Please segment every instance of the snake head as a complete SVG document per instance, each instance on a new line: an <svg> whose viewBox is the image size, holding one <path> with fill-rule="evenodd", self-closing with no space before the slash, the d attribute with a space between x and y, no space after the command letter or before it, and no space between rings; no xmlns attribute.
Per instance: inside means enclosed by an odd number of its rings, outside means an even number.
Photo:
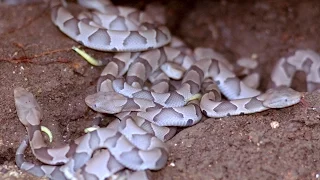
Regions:
<svg viewBox="0 0 320 180"><path fill-rule="evenodd" d="M19 87L14 89L14 96L15 104L17 112L19 119L25 126L32 125L38 125L40 124L40 120L42 117L42 115L40 107L32 93L29 92L23 88Z"/></svg>
<svg viewBox="0 0 320 180"><path fill-rule="evenodd" d="M282 86L278 86L280 87L273 88L268 90L263 94L259 96L259 100L261 96L262 98L263 104L265 107L272 108L282 108L286 107L291 106L300 102L302 97L302 93L296 91L288 87Z"/></svg>
<svg viewBox="0 0 320 180"><path fill-rule="evenodd" d="M115 92L98 92L98 93L91 95L90 95L85 98L85 102L89 107L98 112L104 113L113 114L121 112L124 104L126 104L127 100L127 98L120 94Z"/></svg>

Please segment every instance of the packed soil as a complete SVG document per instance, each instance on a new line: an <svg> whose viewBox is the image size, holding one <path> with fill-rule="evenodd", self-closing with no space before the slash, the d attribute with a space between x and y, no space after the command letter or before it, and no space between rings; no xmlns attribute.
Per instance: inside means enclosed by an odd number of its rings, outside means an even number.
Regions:
<svg viewBox="0 0 320 180"><path fill-rule="evenodd" d="M59 31L50 21L50 11L47 5L43 3L16 6L0 5L0 105L0 179L39 179L19 170L15 165L15 151L26 134L25 128L18 120L14 104L13 89L17 87L24 87L35 95L42 108L44 117L41 124L49 128L54 136L53 146L64 144L84 134L83 130L92 125L92 118L96 114L83 103L86 96L95 92L96 82L103 67L92 67L70 48L79 45ZM167 142L170 149L170 157L166 167L159 171L151 173L153 179L201 179L205 180L222 179L282 179L286 180L307 179L316 179L320 170L320 127L319 123L320 99L319 93L305 93L304 103L278 110L269 110L261 113L215 119L205 119L192 127L182 128L174 138ZM260 64L262 77L260 89L266 90L272 68L279 58L298 49L308 48L320 52L319 20L320 16L320 1L302 1L298 0L276 1L208 1L180 1L175 0L159 2L167 7L168 24L173 34L179 36L191 47L210 47L223 54L232 62L241 57L256 56ZM300 91L305 91L305 73L297 73L293 87ZM118 4L144 8L149 1L117 1ZM81 47L96 58L103 58L111 54L100 52ZM29 150L26 154L28 160L35 161L32 154ZM279 122L279 127L270 126L272 122Z"/></svg>

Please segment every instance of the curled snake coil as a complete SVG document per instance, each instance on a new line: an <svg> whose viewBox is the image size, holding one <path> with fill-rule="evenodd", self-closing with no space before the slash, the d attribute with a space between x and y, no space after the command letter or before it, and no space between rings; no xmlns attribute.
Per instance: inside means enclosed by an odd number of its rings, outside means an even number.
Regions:
<svg viewBox="0 0 320 180"><path fill-rule="evenodd" d="M148 14L132 8L114 6L107 0L78 0L79 4L94 11L80 13L77 17L72 15L65 6L64 1L50 0L52 22L64 33L72 39L90 48L98 50L116 52L113 57L104 62L105 66L98 81L97 92L86 97L85 101L88 106L97 112L115 115L117 118L106 127L98 129L83 136L60 148L49 148L42 138L40 127L40 122L42 117L40 108L33 95L22 88L16 88L14 94L16 107L19 119L27 129L28 137L21 144L16 153L16 161L19 168L38 176L44 176L54 179L106 179L119 172L127 179L149 179L147 170L158 170L164 167L168 158L168 149L164 142L168 140L175 135L177 126L190 126L199 122L203 115L210 117L222 117L260 112L272 108L281 108L293 105L300 102L301 94L289 88L293 77L297 69L306 72L307 76L308 90L312 91L318 88L320 82L315 70L319 69L320 58L318 54L311 50L297 50L294 54L280 59L271 76L271 80L274 87L262 93L238 78L233 71L233 66L226 61L222 55L206 49L191 50L180 41L171 35L167 27L153 19ZM29 143L36 158L46 165L36 165L25 161L24 152ZM220 91L228 100L220 101L221 97ZM136 172L122 171L126 168ZM148 80L152 86L145 85Z"/></svg>

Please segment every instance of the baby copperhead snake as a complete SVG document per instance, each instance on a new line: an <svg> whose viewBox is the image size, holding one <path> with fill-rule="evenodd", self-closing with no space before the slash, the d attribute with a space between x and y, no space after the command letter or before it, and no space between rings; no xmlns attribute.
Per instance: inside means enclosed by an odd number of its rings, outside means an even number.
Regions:
<svg viewBox="0 0 320 180"><path fill-rule="evenodd" d="M85 7L96 10L90 13L82 13L78 15L78 17L73 16L64 6L62 1L58 0L51 0L51 17L54 24L59 27L60 30L74 40L81 43L85 46L97 50L118 52L123 51L128 51L133 52L156 48L160 47L170 42L171 38L170 32L165 25L154 26L152 20L144 13L133 8L113 6L109 0L92 0L88 1L84 0L78 0L78 3Z"/></svg>
<svg viewBox="0 0 320 180"><path fill-rule="evenodd" d="M38 176L46 176L55 179L68 179L73 178L82 179L80 178L90 179L97 175L99 179L104 179L117 172L125 167L132 169L139 170L152 169L157 170L163 167L166 163L168 155L168 150L165 144L158 138L157 138L136 125L130 117L123 118L121 122L116 120L111 123L108 127L99 129L88 134L76 140L73 146L67 145L58 149L48 149L45 144L41 134L40 128L41 110L33 95L22 88L16 88L14 92L16 108L19 120L26 126L29 136L33 152L38 155L42 153L45 157L42 161L51 156L53 157L52 162L46 162L49 164L57 164L66 163L60 166L44 165L35 165L24 161L24 151L27 147L28 139L24 140L17 151L16 156L17 165L21 168ZM103 156L107 154L104 160L98 161L98 167L101 162L106 164L105 168L94 168L90 171L90 166L96 166L95 161L90 161L92 154L102 148L108 148L99 153L94 156ZM35 150L40 150L40 152L35 152ZM72 158L68 157L70 154Z"/></svg>
<svg viewBox="0 0 320 180"><path fill-rule="evenodd" d="M91 48L110 51L131 51L117 54L108 62L99 81L98 92L86 98L86 105L99 112L114 114L121 119L121 123L116 121L106 128L101 128L78 139L71 144L58 149L49 149L43 141L39 129L41 115L39 107L31 94L22 89L16 89L15 96L17 110L20 120L27 128L33 152L39 160L50 165L37 166L24 161L23 153L28 141L24 140L17 152L17 164L21 168L39 176L45 176L56 179L81 178L96 178L103 179L126 167L134 170L159 169L164 166L167 158L168 152L164 144L159 139L166 140L174 135L174 130L162 126L188 126L198 123L202 116L201 112L210 117L223 117L229 115L248 114L262 111L271 108L282 108L300 102L301 94L289 88L280 86L282 84L274 83L277 87L262 94L258 91L248 87L242 82L221 62L215 59L203 59L196 61L189 55L184 54L180 49L164 45L170 42L171 36L165 26L150 26L151 21L143 14L130 8L120 8L113 6L107 1L93 1L99 4L90 3L83 1L77 1L86 7L100 10L90 14L82 13L76 18L67 11L60 1L51 1L52 19L59 29L73 39ZM174 76L162 72L168 63L170 68L175 65L186 71L180 87L168 92L170 84L168 76ZM191 101L204 87L208 87L216 83L221 91L230 101L217 102L210 93L215 90L211 88L206 90L200 101L200 107L196 100ZM118 22L130 19L132 26L119 29L103 25L99 21L104 18L116 17L115 24L127 24ZM308 66L312 67L308 61L318 61L318 55L312 57L309 51L300 50L292 59L298 59L308 64L303 67ZM284 60L281 66L290 79L293 73L292 66L298 70L302 69L297 64ZM98 171L95 167L102 163L109 165L106 172ZM155 84L150 90L142 89L147 79ZM135 138L147 139L148 146L139 144L141 141ZM118 14L106 15L102 14L111 10L116 10ZM134 51L141 51L148 50L144 52L130 53ZM281 74L278 69L273 74ZM121 78L126 72L126 80ZM97 160L106 157L101 162ZM146 175L142 172L139 177ZM307 82L315 83L311 79ZM99 151L102 147L107 149ZM100 3L106 3L102 7ZM129 128L126 132L124 127ZM151 50L149 48L159 48ZM303 56L308 56L308 60ZM288 69L287 64L291 65Z"/></svg>

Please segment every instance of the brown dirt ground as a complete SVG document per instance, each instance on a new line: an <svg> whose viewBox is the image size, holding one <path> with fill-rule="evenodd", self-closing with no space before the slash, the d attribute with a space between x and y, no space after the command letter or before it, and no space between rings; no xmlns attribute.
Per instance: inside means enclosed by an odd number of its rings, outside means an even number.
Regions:
<svg viewBox="0 0 320 180"><path fill-rule="evenodd" d="M97 79L102 68L90 66L70 49L77 44L64 35L51 23L49 9L43 4L12 6L0 5L0 99L0 135L0 179L39 179L18 170L15 165L14 157L15 151L26 134L25 128L17 119L13 98L13 88L20 86L33 92L43 109L44 118L41 124L48 127L54 135L53 145L62 144L83 134L83 129L91 125L91 120L94 114L84 103L85 96L94 92ZM157 172L152 173L153 179L269 179L283 179L287 180L304 179L316 179L316 175L320 169L320 130L319 121L320 97L319 93L306 93L305 98L306 105L300 104L280 110L270 110L262 113L217 119L206 119L192 127L182 129L173 139L168 142L171 152L167 167ZM211 47L224 54L231 60L244 56L257 55L262 67L263 76L261 90L266 88L270 72L276 60L287 53L300 48L309 48L320 52L319 37L320 1L301 1L297 0L283 1L175 1L162 1L168 7L169 25L173 34L181 36L191 47L202 46ZM299 90L304 91L304 73L299 73L293 87ZM122 3L141 7L150 2L142 1L128 1ZM92 55L102 58L107 54L86 49ZM273 121L279 122L280 126L274 129L269 125ZM32 156L29 150L27 154L30 160Z"/></svg>

